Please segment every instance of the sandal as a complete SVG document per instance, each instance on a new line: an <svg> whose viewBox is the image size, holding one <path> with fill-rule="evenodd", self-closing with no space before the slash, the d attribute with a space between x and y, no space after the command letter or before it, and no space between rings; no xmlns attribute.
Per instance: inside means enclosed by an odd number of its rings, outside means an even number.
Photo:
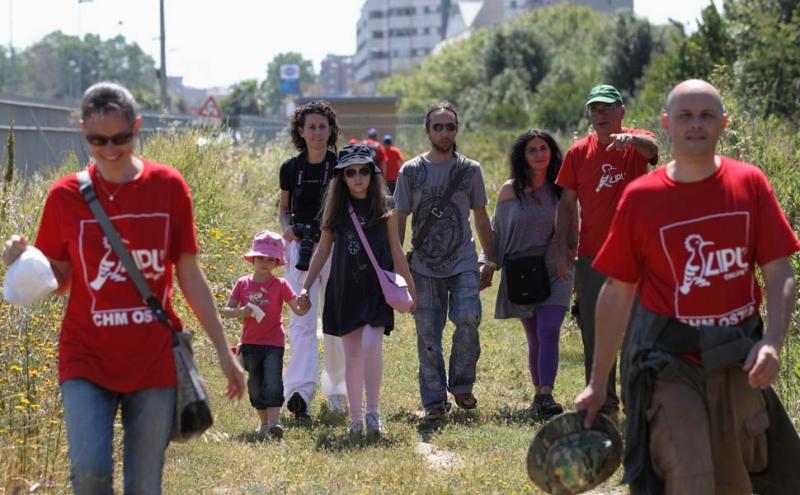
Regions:
<svg viewBox="0 0 800 495"><path fill-rule="evenodd" d="M467 410L477 408L478 402L474 395L470 392L459 394L454 394L455 401L458 406L463 409Z"/></svg>

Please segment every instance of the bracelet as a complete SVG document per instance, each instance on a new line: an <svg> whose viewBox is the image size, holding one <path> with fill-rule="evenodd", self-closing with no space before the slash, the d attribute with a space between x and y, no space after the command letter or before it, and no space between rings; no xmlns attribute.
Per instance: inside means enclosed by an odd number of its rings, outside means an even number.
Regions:
<svg viewBox="0 0 800 495"><path fill-rule="evenodd" d="M485 260L484 259L483 264L494 270L498 270L498 266L495 262L487 260Z"/></svg>

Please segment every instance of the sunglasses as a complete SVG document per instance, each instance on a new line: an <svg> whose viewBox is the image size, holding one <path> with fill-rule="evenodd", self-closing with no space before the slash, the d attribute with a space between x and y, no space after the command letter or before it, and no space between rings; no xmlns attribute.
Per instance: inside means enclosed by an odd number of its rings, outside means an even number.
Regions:
<svg viewBox="0 0 800 495"><path fill-rule="evenodd" d="M369 167L361 167L357 169L350 168L346 169L344 173L345 177L352 178L359 174L362 176L368 176L372 173Z"/></svg>
<svg viewBox="0 0 800 495"><path fill-rule="evenodd" d="M87 134L85 137L86 141L91 145L100 147L105 146L110 142L117 146L128 144L133 139L134 135L134 131L129 131L127 132L119 133L112 136L106 136L98 134Z"/></svg>
<svg viewBox="0 0 800 495"><path fill-rule="evenodd" d="M448 132L452 132L454 131L458 128L457 124L451 123L443 124L439 123L435 123L437 124L432 124L431 127L435 132L442 132L445 128Z"/></svg>

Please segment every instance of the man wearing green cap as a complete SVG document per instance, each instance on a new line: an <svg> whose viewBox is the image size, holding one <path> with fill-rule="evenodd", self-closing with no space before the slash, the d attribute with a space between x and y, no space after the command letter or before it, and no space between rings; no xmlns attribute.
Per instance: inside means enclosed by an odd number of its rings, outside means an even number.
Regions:
<svg viewBox="0 0 800 495"><path fill-rule="evenodd" d="M610 224L625 186L634 179L646 173L648 164L655 165L658 159L658 146L654 135L649 131L623 128L622 123L625 112L622 96L615 87L605 84L592 88L586 100L587 113L595 132L573 144L567 152L555 183L564 188L559 204L555 236L558 247L557 269L560 277L567 281L571 269L576 247L568 245L569 234L576 219L577 203L580 202L580 227L575 276L575 287L580 315L579 321L584 348L585 379L587 384L591 374L594 345L594 318L596 301L605 277L591 267L592 261L608 234ZM614 414L619 408L615 379L615 365L608 381L608 395L603 411Z"/></svg>

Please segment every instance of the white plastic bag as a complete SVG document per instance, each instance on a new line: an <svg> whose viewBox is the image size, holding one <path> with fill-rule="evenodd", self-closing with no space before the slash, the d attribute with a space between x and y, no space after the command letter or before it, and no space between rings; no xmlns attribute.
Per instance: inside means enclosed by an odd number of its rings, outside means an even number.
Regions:
<svg viewBox="0 0 800 495"><path fill-rule="evenodd" d="M49 262L43 253L29 244L25 250L9 267L5 276L3 292L3 297L12 304L21 307L28 306L47 294L57 289L58 284Z"/></svg>

